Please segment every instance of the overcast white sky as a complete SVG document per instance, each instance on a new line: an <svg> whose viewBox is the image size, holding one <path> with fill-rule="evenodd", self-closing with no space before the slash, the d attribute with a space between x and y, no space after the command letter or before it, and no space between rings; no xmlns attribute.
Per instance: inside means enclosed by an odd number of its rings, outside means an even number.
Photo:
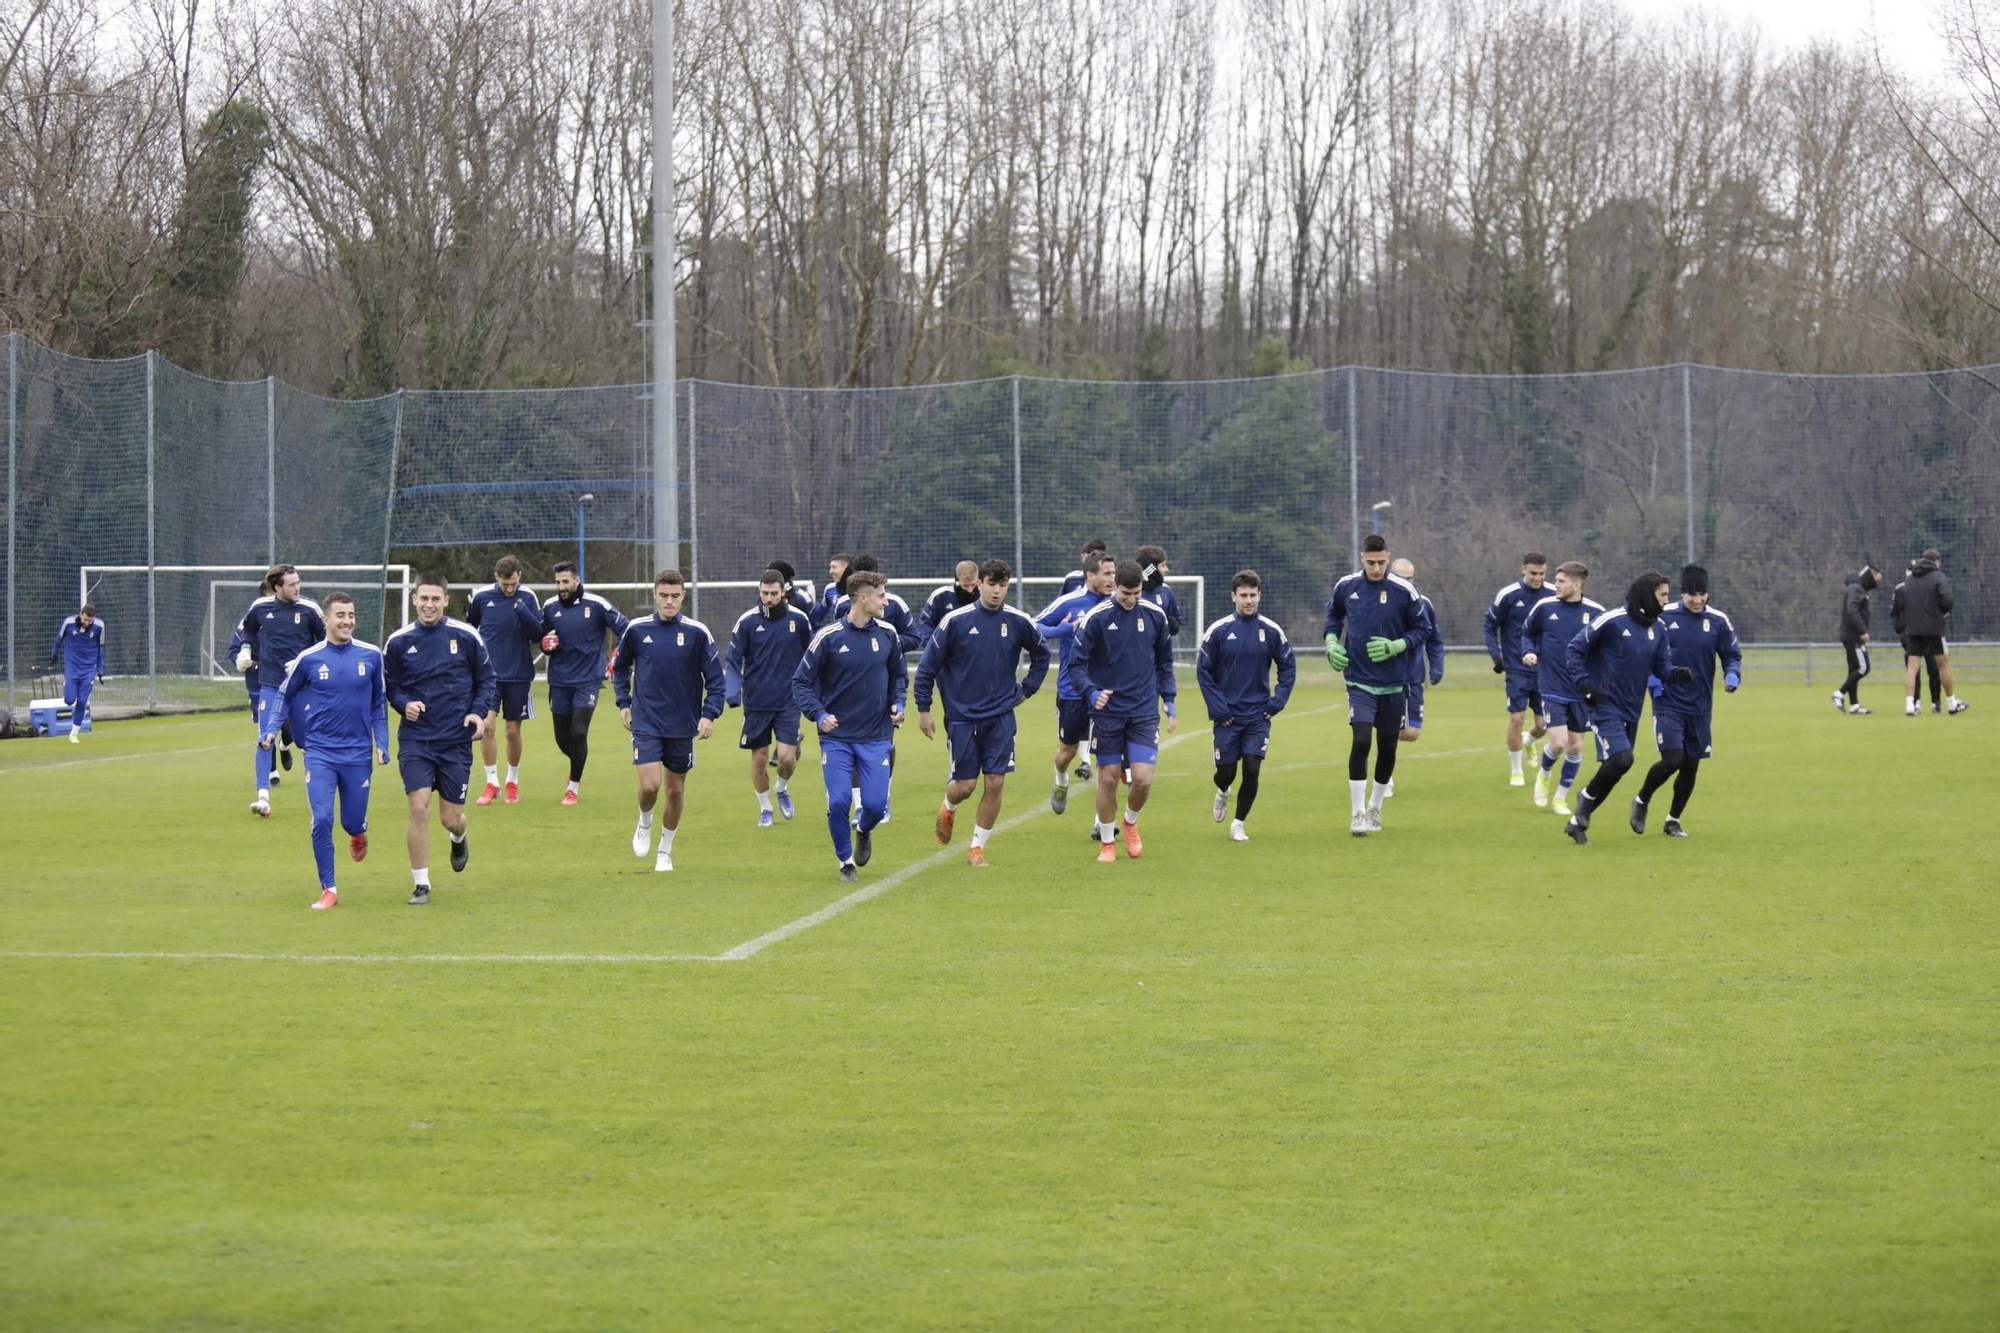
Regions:
<svg viewBox="0 0 2000 1333"><path fill-rule="evenodd" d="M1932 4L1925 0L1796 0L1706 0L1702 7L1736 20L1754 20L1774 45L1787 45L1825 36L1850 42L1871 33L1879 34L1886 57L1912 74L1931 79L1943 74L1943 47L1933 28ZM1670 18L1691 7L1683 0L1622 0L1629 11L1650 17Z"/></svg>

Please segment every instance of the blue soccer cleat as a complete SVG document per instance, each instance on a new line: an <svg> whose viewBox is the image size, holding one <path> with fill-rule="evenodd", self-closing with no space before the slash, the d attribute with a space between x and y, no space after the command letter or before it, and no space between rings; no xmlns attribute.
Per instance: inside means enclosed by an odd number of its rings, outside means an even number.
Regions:
<svg viewBox="0 0 2000 1333"><path fill-rule="evenodd" d="M795 807L788 792L780 791L775 794L776 805L783 818L789 821L793 819L795 812Z"/></svg>
<svg viewBox="0 0 2000 1333"><path fill-rule="evenodd" d="M759 813L757 823L758 828L774 827L775 819L773 812L767 809L761 809Z"/></svg>

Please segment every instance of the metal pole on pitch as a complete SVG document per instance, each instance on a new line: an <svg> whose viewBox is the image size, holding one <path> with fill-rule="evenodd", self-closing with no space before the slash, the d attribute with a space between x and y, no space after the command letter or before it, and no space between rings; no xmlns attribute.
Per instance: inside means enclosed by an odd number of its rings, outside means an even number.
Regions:
<svg viewBox="0 0 2000 1333"><path fill-rule="evenodd" d="M147 642L148 708L157 704L156 654L156 586L155 441L155 376L156 354L150 348L146 353L146 461L147 495Z"/></svg>
<svg viewBox="0 0 2000 1333"><path fill-rule="evenodd" d="M1348 420L1351 542L1350 558L1358 558L1360 543L1359 533L1358 470L1358 413L1357 409L1358 381L1356 369L1352 365L1348 369Z"/></svg>
<svg viewBox="0 0 2000 1333"><path fill-rule="evenodd" d="M674 135L673 0L654 0L652 18L653 51L651 128L653 137L652 217L653 477L655 570L679 566L678 466L676 442L674 271Z"/></svg>
<svg viewBox="0 0 2000 1333"><path fill-rule="evenodd" d="M1683 385L1684 452L1686 523L1686 560L1690 565L1696 561L1691 397L1691 365L1683 361Z"/></svg>
<svg viewBox="0 0 2000 1333"><path fill-rule="evenodd" d="M586 580L585 565L586 521L587 508L594 500L594 494L586 492L580 496L578 508L577 565L577 577L579 584Z"/></svg>
<svg viewBox="0 0 2000 1333"><path fill-rule="evenodd" d="M1022 451L1020 421L1020 375L1012 375L1012 431L1014 510L1014 544L1017 604L1025 607L1025 584L1017 582L1024 574Z"/></svg>
<svg viewBox="0 0 2000 1333"><path fill-rule="evenodd" d="M267 547L269 562L275 565L278 561L275 532L275 376L266 376L266 442L267 464Z"/></svg>
<svg viewBox="0 0 2000 1333"><path fill-rule="evenodd" d="M401 428L404 414L404 390L399 388L394 391L395 400L389 461L380 583L381 610L378 631L378 641L386 641L389 606L388 588L389 563L393 534L393 513L396 500ZM409 589L405 586L398 601L399 616L408 604Z"/></svg>
<svg viewBox="0 0 2000 1333"><path fill-rule="evenodd" d="M689 481L689 551L686 575L689 596L693 604L691 614L699 611L698 565L699 559L699 517L697 387L696 382L691 380L688 388L689 414L687 442Z"/></svg>
<svg viewBox="0 0 2000 1333"><path fill-rule="evenodd" d="M15 683L13 646L16 632L15 578L16 548L18 393L18 333L10 331L8 335L7 476L7 569L5 599L7 633L6 662L7 719L11 721L13 714Z"/></svg>

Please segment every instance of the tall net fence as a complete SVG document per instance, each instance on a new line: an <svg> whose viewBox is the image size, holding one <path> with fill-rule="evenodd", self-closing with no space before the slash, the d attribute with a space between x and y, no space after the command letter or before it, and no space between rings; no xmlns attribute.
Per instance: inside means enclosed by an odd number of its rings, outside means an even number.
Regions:
<svg viewBox="0 0 2000 1333"><path fill-rule="evenodd" d="M496 392L408 391L368 401L330 401L271 380L222 384L151 356L103 362L68 357L12 334L7 340L6 656L9 709L53 688L47 657L60 619L75 610L84 566L132 566L90 589L110 632L106 704L139 710L214 705L217 693L204 668L219 630L213 581L167 568L267 563L383 567L379 581L354 580L365 638L403 618L386 567L425 548L621 543L623 563L590 566L594 579L645 581L659 484L675 488L683 565L699 582L750 581L774 557L818 578L832 550L874 551L893 576L948 570L958 559L998 555L1038 577L1071 569L1084 538L1101 535L1121 555L1148 541L1166 548L1174 573L1204 579L1211 617L1224 609L1229 576L1247 566L1263 574L1267 609L1306 641L1316 640L1324 595L1376 526L1416 565L1452 645L1477 645L1485 605L1530 549L1592 566L1592 594L1608 601L1648 564L1671 573L1691 557L1711 567L1716 597L1768 663L1793 670L1835 637L1842 580L1869 559L1897 575L1919 550L1938 547L1957 595L1953 639L1992 639L2000 623L2000 388L1991 369L1871 376L1791 376L1683 365L1575 376L1468 376L1348 368L1231 382L1102 383L1015 377L905 389L803 390L691 381L676 386L679 476L653 475L652 398L646 386ZM734 589L704 605L697 589L695 613L718 622L751 600ZM1876 637L1889 638L1887 595L1876 598Z"/></svg>

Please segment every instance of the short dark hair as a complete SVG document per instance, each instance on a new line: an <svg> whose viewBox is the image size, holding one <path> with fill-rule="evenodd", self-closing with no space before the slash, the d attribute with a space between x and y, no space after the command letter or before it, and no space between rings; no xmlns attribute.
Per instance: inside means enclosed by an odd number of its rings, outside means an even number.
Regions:
<svg viewBox="0 0 2000 1333"><path fill-rule="evenodd" d="M449 594L449 585L443 576L434 572L420 572L416 577L413 584L413 590L420 589L425 586L433 586Z"/></svg>
<svg viewBox="0 0 2000 1333"><path fill-rule="evenodd" d="M1247 587L1261 589L1261 577L1253 570L1244 569L1233 576L1230 586L1232 593L1238 588Z"/></svg>
<svg viewBox="0 0 2000 1333"><path fill-rule="evenodd" d="M1936 563L1941 561L1941 554L1939 550L1935 548L1927 548L1922 553L1922 557Z"/></svg>
<svg viewBox="0 0 2000 1333"><path fill-rule="evenodd" d="M780 575L781 581L788 586L793 582L796 576L796 571L792 564L781 559L770 562L766 572L775 572Z"/></svg>
<svg viewBox="0 0 2000 1333"><path fill-rule="evenodd" d="M678 569L669 568L660 571L656 576L654 583L655 590L668 586L685 586L685 580Z"/></svg>
<svg viewBox="0 0 2000 1333"><path fill-rule="evenodd" d="M281 584L286 577L297 573L296 568L289 564L279 563L270 567L266 576L274 590Z"/></svg>
<svg viewBox="0 0 2000 1333"><path fill-rule="evenodd" d="M769 584L785 585L787 581L782 571L775 566L765 568L760 578L760 585Z"/></svg>
<svg viewBox="0 0 2000 1333"><path fill-rule="evenodd" d="M1094 552L1104 552L1109 549L1104 539L1097 537L1093 537L1085 542L1082 548L1082 555L1087 556Z"/></svg>
<svg viewBox="0 0 2000 1333"><path fill-rule="evenodd" d="M856 555L850 563L849 572L881 572L879 561L872 553L864 552Z"/></svg>
<svg viewBox="0 0 2000 1333"><path fill-rule="evenodd" d="M851 565L853 557L847 551L837 551L830 556L830 562L839 562L844 565Z"/></svg>
<svg viewBox="0 0 2000 1333"><path fill-rule="evenodd" d="M323 610L329 610L336 604L354 605L354 597L343 591L334 591L321 599L320 604Z"/></svg>
<svg viewBox="0 0 2000 1333"><path fill-rule="evenodd" d="M1387 540L1379 534L1372 534L1363 539L1362 548L1363 553L1375 553L1389 551L1389 546Z"/></svg>
<svg viewBox="0 0 2000 1333"><path fill-rule="evenodd" d="M1581 561L1568 561L1558 566L1556 572L1560 574L1566 574L1573 579L1580 581L1587 580L1589 573L1587 566Z"/></svg>
<svg viewBox="0 0 2000 1333"><path fill-rule="evenodd" d="M885 589L887 580L880 572L871 570L850 571L847 582L848 592L851 597L859 588L878 588Z"/></svg>
<svg viewBox="0 0 2000 1333"><path fill-rule="evenodd" d="M995 582L1004 583L1012 580L1012 569L1003 559L991 558L978 565L978 578L983 582Z"/></svg>
<svg viewBox="0 0 2000 1333"><path fill-rule="evenodd" d="M1136 588L1141 586L1144 580L1144 575L1140 565L1134 560L1127 559L1116 564L1115 581L1117 586L1127 588Z"/></svg>
<svg viewBox="0 0 2000 1333"><path fill-rule="evenodd" d="M502 579L522 574L522 565L519 559L510 553L499 558L494 568L495 579Z"/></svg>
<svg viewBox="0 0 2000 1333"><path fill-rule="evenodd" d="M1546 555L1537 551L1530 551L1524 555L1521 562L1523 566L1538 565L1546 566L1548 562Z"/></svg>
<svg viewBox="0 0 2000 1333"><path fill-rule="evenodd" d="M576 569L575 563L567 560L560 560L552 567L552 574L559 574L564 572L575 573Z"/></svg>
<svg viewBox="0 0 2000 1333"><path fill-rule="evenodd" d="M85 603L80 609L80 613L94 617L98 614L98 609L93 603Z"/></svg>
<svg viewBox="0 0 2000 1333"><path fill-rule="evenodd" d="M1164 548L1158 545L1148 544L1137 548L1136 554L1141 563L1155 565L1167 562L1168 558L1167 553Z"/></svg>
<svg viewBox="0 0 2000 1333"><path fill-rule="evenodd" d="M1087 574L1094 573L1105 563L1116 563L1113 557L1103 550L1085 554L1082 564L1083 572Z"/></svg>

